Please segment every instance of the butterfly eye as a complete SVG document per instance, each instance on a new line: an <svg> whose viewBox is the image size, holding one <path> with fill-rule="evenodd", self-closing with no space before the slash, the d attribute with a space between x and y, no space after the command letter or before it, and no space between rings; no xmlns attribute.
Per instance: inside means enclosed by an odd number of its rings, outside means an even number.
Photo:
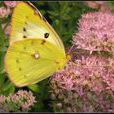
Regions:
<svg viewBox="0 0 114 114"><path fill-rule="evenodd" d="M48 38L49 37L49 33L45 33L44 36L44 38Z"/></svg>

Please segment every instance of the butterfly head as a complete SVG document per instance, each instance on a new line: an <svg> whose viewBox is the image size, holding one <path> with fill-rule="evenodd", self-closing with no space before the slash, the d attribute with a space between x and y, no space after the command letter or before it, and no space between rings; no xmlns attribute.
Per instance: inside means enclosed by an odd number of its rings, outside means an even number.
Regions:
<svg viewBox="0 0 114 114"><path fill-rule="evenodd" d="M57 61L56 62L57 67L57 71L59 71L64 68L68 61L71 60L71 59L70 55L66 55L66 58L61 59Z"/></svg>
<svg viewBox="0 0 114 114"><path fill-rule="evenodd" d="M68 54L67 53L66 58L67 61L71 60L71 56Z"/></svg>

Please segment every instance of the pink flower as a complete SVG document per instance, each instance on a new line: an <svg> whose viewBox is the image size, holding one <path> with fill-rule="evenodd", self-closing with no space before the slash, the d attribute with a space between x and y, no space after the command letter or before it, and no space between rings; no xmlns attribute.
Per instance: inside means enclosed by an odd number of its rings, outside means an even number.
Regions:
<svg viewBox="0 0 114 114"><path fill-rule="evenodd" d="M0 18L3 18L9 15L10 11L10 9L9 8L1 7L0 8Z"/></svg>
<svg viewBox="0 0 114 114"><path fill-rule="evenodd" d="M16 103L17 102L20 100L20 97L15 94L10 96L11 101Z"/></svg>
<svg viewBox="0 0 114 114"><path fill-rule="evenodd" d="M112 10L107 1L85 1L85 4L89 7L94 9L98 9L100 11L106 12L107 11L111 11Z"/></svg>
<svg viewBox="0 0 114 114"><path fill-rule="evenodd" d="M90 57L86 57L82 56L82 58L75 61L75 63L69 63L66 68L58 73L56 73L52 79L52 83L53 81L59 84L59 88L60 87L67 90L74 90L75 92L76 86L80 85L83 86L88 86L93 91L101 92L103 90L107 87L110 87L110 89L114 90L114 72L113 73L114 67L114 59L112 58L99 57L95 56ZM105 84L105 85L103 84L104 82Z"/></svg>
<svg viewBox="0 0 114 114"><path fill-rule="evenodd" d="M35 97L33 96L32 92L29 91L29 92L21 90L16 93L16 96L17 94L20 99L20 101L24 101L23 100L26 102L22 102L21 105L22 109L24 107L25 108L26 106L26 108L31 106L35 103L36 103Z"/></svg>
<svg viewBox="0 0 114 114"><path fill-rule="evenodd" d="M79 30L73 37L73 43L78 47L76 48L83 49L93 51L105 51L114 52L114 46L113 48L114 42L114 14L107 12L103 13L105 12L96 12L94 13L89 13L82 15L82 17L79 21Z"/></svg>
<svg viewBox="0 0 114 114"><path fill-rule="evenodd" d="M1 97L0 95L0 103L1 103L5 102L6 98L6 97L2 95Z"/></svg>
<svg viewBox="0 0 114 114"><path fill-rule="evenodd" d="M29 91L28 93L28 91L20 90L14 94L10 94L10 95L6 97L4 96L0 96L0 112L1 110L4 111L11 112L9 111L13 112L16 112L20 110L21 111L29 111L34 104L35 103L36 103L35 97L33 96L32 92ZM8 105L8 104L12 104L13 105ZM14 107L17 106L16 108Z"/></svg>
<svg viewBox="0 0 114 114"><path fill-rule="evenodd" d="M52 96L54 98L53 101L53 106L62 111L69 112L86 112L98 112L100 111L107 112L111 109L114 109L114 102L112 102L114 99L114 94L113 96L114 90L114 58L108 57L91 56L87 57L83 56L79 59L75 60L75 62L69 62L65 68L59 72L54 75L51 80ZM62 105L62 107L57 107L59 106L55 105L59 103L63 104ZM54 101L55 99L55 103Z"/></svg>
<svg viewBox="0 0 114 114"><path fill-rule="evenodd" d="M29 110L30 105L27 103L25 103L21 105L22 109L25 110Z"/></svg>
<svg viewBox="0 0 114 114"><path fill-rule="evenodd" d="M93 1L85 1L85 3L86 3L88 7L95 9L98 9L99 7L99 3L97 3Z"/></svg>
<svg viewBox="0 0 114 114"><path fill-rule="evenodd" d="M4 31L5 35L9 35L10 33L11 27L10 23L8 26L5 22L5 24L2 24L2 27Z"/></svg>
<svg viewBox="0 0 114 114"><path fill-rule="evenodd" d="M12 8L16 6L18 2L16 1L4 1L4 4L8 7Z"/></svg>

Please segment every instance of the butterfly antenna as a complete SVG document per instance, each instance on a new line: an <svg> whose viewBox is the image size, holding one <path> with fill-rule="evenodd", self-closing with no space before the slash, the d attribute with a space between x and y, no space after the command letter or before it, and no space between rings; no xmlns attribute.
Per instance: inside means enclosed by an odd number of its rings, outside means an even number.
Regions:
<svg viewBox="0 0 114 114"><path fill-rule="evenodd" d="M75 45L73 44L70 49L69 48L68 54L72 54L71 53Z"/></svg>

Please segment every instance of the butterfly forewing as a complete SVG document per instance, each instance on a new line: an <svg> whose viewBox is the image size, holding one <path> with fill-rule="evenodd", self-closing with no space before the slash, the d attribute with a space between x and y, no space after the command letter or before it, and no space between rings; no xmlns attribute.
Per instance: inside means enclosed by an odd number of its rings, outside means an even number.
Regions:
<svg viewBox="0 0 114 114"><path fill-rule="evenodd" d="M24 39L29 38L41 38L45 39L50 42L52 43L59 48L61 48L64 52L64 47L62 42L58 35L57 34L54 30L46 20L41 14L38 10L31 5L28 4L24 2L20 2L15 8L13 12L11 26L12 26L11 30L10 39L10 44L14 42L15 41Z"/></svg>

